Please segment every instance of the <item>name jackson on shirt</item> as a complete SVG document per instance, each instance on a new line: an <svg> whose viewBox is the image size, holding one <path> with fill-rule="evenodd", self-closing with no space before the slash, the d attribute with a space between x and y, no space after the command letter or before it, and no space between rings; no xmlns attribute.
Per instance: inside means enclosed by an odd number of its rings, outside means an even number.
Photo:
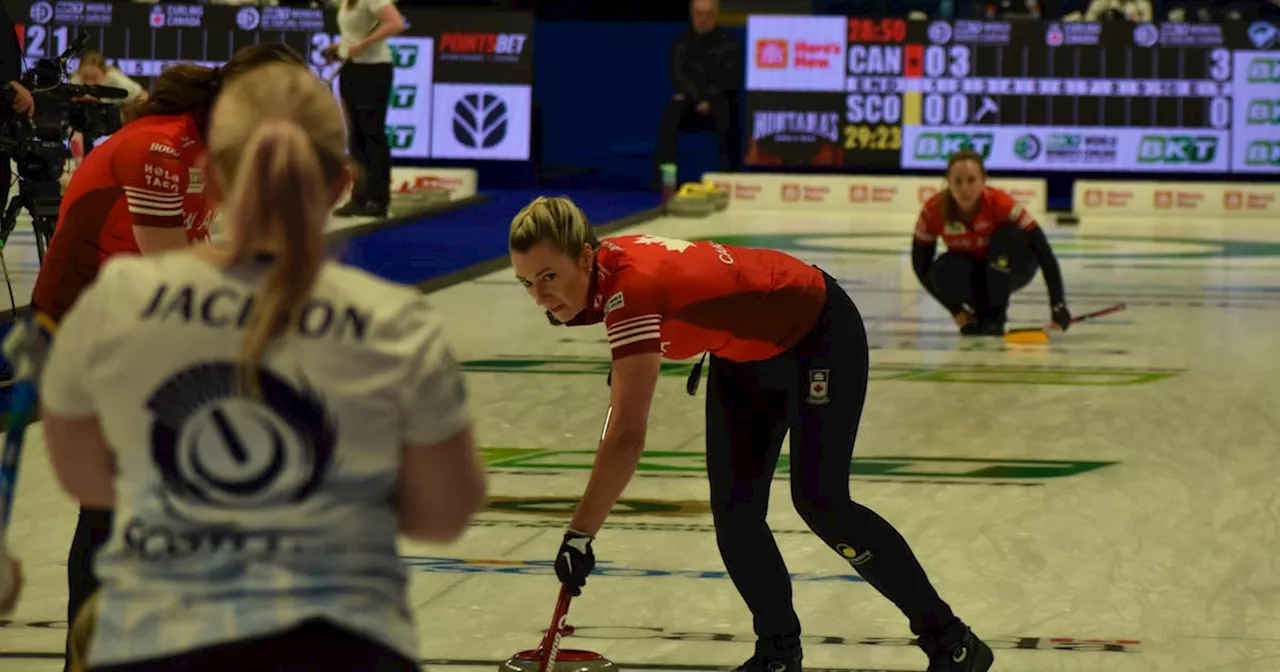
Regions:
<svg viewBox="0 0 1280 672"><path fill-rule="evenodd" d="M141 320L174 320L187 324L199 324L213 329L244 328L252 311L254 295L228 285L206 288L190 284L171 285L166 283L159 286L141 314ZM296 330L299 335L316 339L331 337L337 340L365 341L373 317L371 312L353 305L338 305L324 298L314 297L307 300L302 308Z"/></svg>

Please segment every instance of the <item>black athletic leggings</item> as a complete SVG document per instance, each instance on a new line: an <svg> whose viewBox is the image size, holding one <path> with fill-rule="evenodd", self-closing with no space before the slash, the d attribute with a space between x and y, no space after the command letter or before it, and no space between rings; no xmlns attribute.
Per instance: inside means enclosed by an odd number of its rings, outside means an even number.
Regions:
<svg viewBox="0 0 1280 672"><path fill-rule="evenodd" d="M372 204L386 206L390 203L392 157L386 134L386 121L393 84L394 66L390 63L347 63L338 77L340 97L347 111L349 152L364 173L353 188L351 199L357 205Z"/></svg>
<svg viewBox="0 0 1280 672"><path fill-rule="evenodd" d="M1001 309L1008 306L1012 293L1026 287L1036 275L1038 262L1025 233L1013 226L1006 226L996 230L990 238L986 261L955 252L946 252L933 261L929 268L929 281L935 294L944 305L958 306L964 303L980 313L991 308Z"/></svg>
<svg viewBox="0 0 1280 672"><path fill-rule="evenodd" d="M420 666L391 649L363 638L321 619L313 619L290 631L273 636L203 649L172 657L122 665L93 667L90 672L227 672L238 670L257 672L418 672Z"/></svg>
<svg viewBox="0 0 1280 672"><path fill-rule="evenodd" d="M69 672L71 639L71 627L83 605L99 587L100 583L93 570L94 559L99 550L106 544L111 534L114 515L113 510L87 508L82 505L67 561L67 578L68 586L66 660L63 672Z"/></svg>
<svg viewBox="0 0 1280 672"><path fill-rule="evenodd" d="M958 621L934 589L905 540L890 523L850 498L849 477L853 449L867 388L869 360L867 339L861 316L849 297L828 274L826 305L815 328L794 348L765 362L737 363L712 356L708 376L707 421L707 461L712 509L719 548L728 573L753 614L758 656L786 656L799 651L801 627L793 606L789 574L766 521L769 494L784 435L790 430L790 481L793 504L808 526L908 617L912 631L923 638L936 637Z"/></svg>

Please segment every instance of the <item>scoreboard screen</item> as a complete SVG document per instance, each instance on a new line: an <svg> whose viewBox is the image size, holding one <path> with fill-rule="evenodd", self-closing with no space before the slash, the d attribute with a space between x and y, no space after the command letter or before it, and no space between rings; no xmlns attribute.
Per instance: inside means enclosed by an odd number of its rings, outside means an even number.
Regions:
<svg viewBox="0 0 1280 672"><path fill-rule="evenodd" d="M528 160L530 151L533 17L529 13L404 9L408 30L390 41L395 69L386 129L394 158L425 159ZM262 42L284 42L300 51L320 77L329 77L337 66L324 64L322 50L338 39L333 9L194 4L154 4L34 0L17 19L28 68L38 59L59 56L81 34L89 34L88 50L102 52L108 63L149 90L165 68L181 62L218 67L243 47ZM72 73L79 63L73 58L68 65Z"/></svg>
<svg viewBox="0 0 1280 672"><path fill-rule="evenodd" d="M1032 171L1280 174L1280 27L1264 22L1134 24L1130 22L966 21L924 21L816 16L751 16L747 32L748 164L764 166L823 166L837 168L940 169L953 152L969 148L984 154L989 170Z"/></svg>

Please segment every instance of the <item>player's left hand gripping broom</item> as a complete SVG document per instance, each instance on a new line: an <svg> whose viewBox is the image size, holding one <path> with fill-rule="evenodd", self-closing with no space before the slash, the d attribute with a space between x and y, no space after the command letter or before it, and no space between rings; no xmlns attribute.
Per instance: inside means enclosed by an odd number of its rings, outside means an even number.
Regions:
<svg viewBox="0 0 1280 672"><path fill-rule="evenodd" d="M3 454L0 458L0 536L7 536L16 488L18 471L26 429L37 413L38 383L56 324L45 315L37 313L34 317L16 322L3 343L3 353L13 376L11 383L12 396L7 420Z"/></svg>

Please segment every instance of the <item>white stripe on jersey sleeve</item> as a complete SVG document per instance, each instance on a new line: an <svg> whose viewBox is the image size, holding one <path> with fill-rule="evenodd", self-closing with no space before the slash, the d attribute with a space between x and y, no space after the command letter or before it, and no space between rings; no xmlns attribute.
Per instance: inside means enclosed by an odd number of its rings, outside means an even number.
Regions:
<svg viewBox="0 0 1280 672"><path fill-rule="evenodd" d="M660 328L661 322L661 316L656 314L650 314L621 320L605 328L610 341L611 349L616 349L620 347L647 340L660 340L661 336Z"/></svg>
<svg viewBox="0 0 1280 672"><path fill-rule="evenodd" d="M129 211L134 214L158 216L172 216L181 217L183 214L184 196L178 193L157 191L125 186L124 190Z"/></svg>

